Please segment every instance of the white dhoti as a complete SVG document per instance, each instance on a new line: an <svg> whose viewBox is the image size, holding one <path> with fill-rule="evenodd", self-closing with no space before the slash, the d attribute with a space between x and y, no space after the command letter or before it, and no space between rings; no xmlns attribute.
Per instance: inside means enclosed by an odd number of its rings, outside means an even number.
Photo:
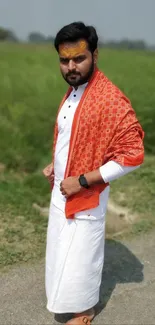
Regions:
<svg viewBox="0 0 155 325"><path fill-rule="evenodd" d="M46 283L47 305L48 310L55 313L74 313L84 311L96 305L99 300L99 295L104 258L105 224L105 217L109 192L109 186L100 195L100 204L97 208L84 211L76 214L74 220L68 220L62 211L52 204L52 199L51 202L47 236L46 263Z"/></svg>

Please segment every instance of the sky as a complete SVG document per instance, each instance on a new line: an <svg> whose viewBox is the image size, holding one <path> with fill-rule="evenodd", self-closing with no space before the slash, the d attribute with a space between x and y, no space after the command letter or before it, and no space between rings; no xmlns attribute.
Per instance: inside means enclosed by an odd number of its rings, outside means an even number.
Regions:
<svg viewBox="0 0 155 325"><path fill-rule="evenodd" d="M46 36L55 36L59 29L65 25L75 21L82 21L95 27L101 40L118 40L125 38L136 40L137 39L143 39L150 45L155 45L155 0L76 0L0 0L0 26L8 28L13 30L19 38L25 40L30 32L34 31L38 31L42 33Z"/></svg>

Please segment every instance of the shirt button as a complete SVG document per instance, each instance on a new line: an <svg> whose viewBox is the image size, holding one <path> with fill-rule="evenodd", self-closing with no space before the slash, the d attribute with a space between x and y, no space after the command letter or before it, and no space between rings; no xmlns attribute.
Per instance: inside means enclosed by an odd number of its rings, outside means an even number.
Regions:
<svg viewBox="0 0 155 325"><path fill-rule="evenodd" d="M67 107L70 108L72 106L70 105Z"/></svg>
<svg viewBox="0 0 155 325"><path fill-rule="evenodd" d="M64 119L66 119L66 116L64 116Z"/></svg>
<svg viewBox="0 0 155 325"><path fill-rule="evenodd" d="M76 94L74 94L74 97L76 97Z"/></svg>

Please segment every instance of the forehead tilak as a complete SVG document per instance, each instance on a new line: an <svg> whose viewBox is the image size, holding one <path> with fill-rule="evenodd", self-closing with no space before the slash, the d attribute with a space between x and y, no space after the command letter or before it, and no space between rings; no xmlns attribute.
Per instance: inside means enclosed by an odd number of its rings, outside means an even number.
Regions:
<svg viewBox="0 0 155 325"><path fill-rule="evenodd" d="M79 41L78 43L72 46L71 46L67 44L63 44L59 46L59 54L64 57L72 57L83 53L83 51L87 49L87 43L84 41Z"/></svg>

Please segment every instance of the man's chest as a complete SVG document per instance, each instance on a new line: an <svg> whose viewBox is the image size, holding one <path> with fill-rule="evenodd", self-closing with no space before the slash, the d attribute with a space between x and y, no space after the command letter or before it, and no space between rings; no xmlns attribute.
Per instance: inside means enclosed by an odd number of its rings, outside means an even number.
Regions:
<svg viewBox="0 0 155 325"><path fill-rule="evenodd" d="M67 100L61 109L58 116L58 129L59 133L61 133L65 131L66 130L70 129L72 126L73 121L77 106L75 105L68 105L68 104Z"/></svg>
<svg viewBox="0 0 155 325"><path fill-rule="evenodd" d="M67 98L62 107L60 110L58 117L58 132L61 133L66 132L71 129L75 113L78 106L80 102L82 94L81 92L76 92L78 93L72 92L68 98Z"/></svg>

